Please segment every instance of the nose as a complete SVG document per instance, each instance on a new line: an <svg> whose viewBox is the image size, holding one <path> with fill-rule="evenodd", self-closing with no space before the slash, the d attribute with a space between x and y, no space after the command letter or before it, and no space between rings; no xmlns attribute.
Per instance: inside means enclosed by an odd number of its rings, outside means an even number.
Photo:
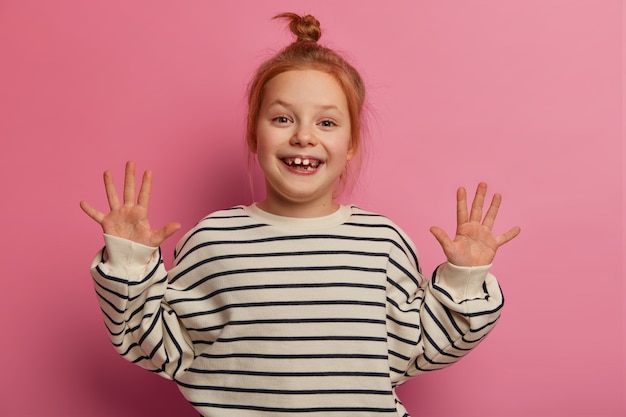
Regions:
<svg viewBox="0 0 626 417"><path fill-rule="evenodd" d="M313 146L317 143L317 139L314 132L313 132L312 128L303 124L298 126L297 125L297 129L292 137L291 142L292 145L297 145L303 147L309 146Z"/></svg>

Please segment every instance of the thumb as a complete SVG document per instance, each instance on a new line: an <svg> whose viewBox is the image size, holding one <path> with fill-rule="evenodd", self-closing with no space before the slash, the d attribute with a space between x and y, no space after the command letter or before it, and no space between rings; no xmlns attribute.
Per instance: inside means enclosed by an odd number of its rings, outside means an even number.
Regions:
<svg viewBox="0 0 626 417"><path fill-rule="evenodd" d="M178 223L171 223L167 225L156 231L153 238L154 246L160 246L162 242L168 238L181 228L181 225Z"/></svg>
<svg viewBox="0 0 626 417"><path fill-rule="evenodd" d="M435 226L434 226L430 228L431 235L432 234L442 247L444 250L445 253L447 248L450 244L451 240L447 234L442 228Z"/></svg>

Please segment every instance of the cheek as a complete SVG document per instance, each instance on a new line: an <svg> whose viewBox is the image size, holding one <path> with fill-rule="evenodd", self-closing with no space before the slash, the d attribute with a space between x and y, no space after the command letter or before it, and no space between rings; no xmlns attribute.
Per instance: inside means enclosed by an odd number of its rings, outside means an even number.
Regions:
<svg viewBox="0 0 626 417"><path fill-rule="evenodd" d="M268 153L266 149L263 145L263 142L259 142L257 141L255 153L260 162L262 160L267 156Z"/></svg>
<svg viewBox="0 0 626 417"><path fill-rule="evenodd" d="M255 145L255 149L256 153L259 153L266 149L268 145L268 136L266 131L262 126L258 126L256 132L256 134L254 138Z"/></svg>
<svg viewBox="0 0 626 417"><path fill-rule="evenodd" d="M266 132L259 130L256 137L255 152L257 159L261 162L273 159L276 151L276 147L273 143L270 136L267 135Z"/></svg>

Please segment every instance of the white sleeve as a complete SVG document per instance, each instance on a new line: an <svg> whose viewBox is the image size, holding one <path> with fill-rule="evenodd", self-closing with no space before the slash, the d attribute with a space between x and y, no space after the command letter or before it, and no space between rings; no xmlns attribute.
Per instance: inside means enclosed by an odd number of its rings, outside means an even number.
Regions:
<svg viewBox="0 0 626 417"><path fill-rule="evenodd" d="M184 371L193 360L194 355L190 339L173 311L167 304L164 297L168 284L168 274L164 266L159 248L150 247L124 239L105 234L105 247L92 263L91 270L98 299L111 342L117 351L128 360L144 368L158 373L167 378L174 378L178 372Z"/></svg>

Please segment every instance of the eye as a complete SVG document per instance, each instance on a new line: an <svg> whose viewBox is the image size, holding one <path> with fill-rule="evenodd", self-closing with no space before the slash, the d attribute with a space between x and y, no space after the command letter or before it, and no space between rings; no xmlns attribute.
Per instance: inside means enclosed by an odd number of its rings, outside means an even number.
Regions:
<svg viewBox="0 0 626 417"><path fill-rule="evenodd" d="M324 120L320 122L319 125L323 127L328 127L326 128L337 126L337 125L334 121L330 120Z"/></svg>
<svg viewBox="0 0 626 417"><path fill-rule="evenodd" d="M279 116L272 119L275 123L282 124L286 124L290 122L290 120L288 117L284 116Z"/></svg>

